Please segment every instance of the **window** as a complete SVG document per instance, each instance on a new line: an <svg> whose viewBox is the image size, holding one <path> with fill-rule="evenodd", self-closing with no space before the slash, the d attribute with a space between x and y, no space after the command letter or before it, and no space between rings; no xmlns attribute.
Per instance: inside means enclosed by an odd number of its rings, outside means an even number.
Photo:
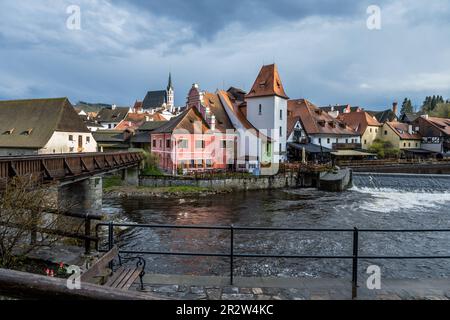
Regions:
<svg viewBox="0 0 450 320"><path fill-rule="evenodd" d="M386 129L384 132L384 135L387 135L388 134Z"/></svg>
<svg viewBox="0 0 450 320"><path fill-rule="evenodd" d="M160 139L159 142L159 148L162 148L162 139Z"/></svg>
<svg viewBox="0 0 450 320"><path fill-rule="evenodd" d="M279 147L279 153L283 152L282 151L282 145L280 142Z"/></svg>
<svg viewBox="0 0 450 320"><path fill-rule="evenodd" d="M74 135L69 135L69 141L74 141L73 136Z"/></svg>
<svg viewBox="0 0 450 320"><path fill-rule="evenodd" d="M348 143L348 139L345 139L345 143Z"/></svg>
<svg viewBox="0 0 450 320"><path fill-rule="evenodd" d="M198 149L204 149L205 147L205 141L203 140L196 140L195 143L195 148Z"/></svg>
<svg viewBox="0 0 450 320"><path fill-rule="evenodd" d="M233 141L231 140L221 140L221 148L232 148L233 146Z"/></svg>
<svg viewBox="0 0 450 320"><path fill-rule="evenodd" d="M86 143L90 143L90 137L88 136L86 136Z"/></svg>
<svg viewBox="0 0 450 320"><path fill-rule="evenodd" d="M270 153L270 143L266 143L266 154L269 155Z"/></svg>
<svg viewBox="0 0 450 320"><path fill-rule="evenodd" d="M168 139L166 141L166 148L171 148L171 141L172 140Z"/></svg>
<svg viewBox="0 0 450 320"><path fill-rule="evenodd" d="M378 131L377 127L376 129L375 127L375 133L379 132Z"/></svg>
<svg viewBox="0 0 450 320"><path fill-rule="evenodd" d="M186 139L180 139L178 142L178 148L180 149L184 149L188 148L188 140Z"/></svg>
<svg viewBox="0 0 450 320"><path fill-rule="evenodd" d="M403 146L406 147L406 142L405 143L404 141Z"/></svg>
<svg viewBox="0 0 450 320"><path fill-rule="evenodd" d="M153 148L156 148L156 141L157 140L153 139L153 143L152 144Z"/></svg>
<svg viewBox="0 0 450 320"><path fill-rule="evenodd" d="M408 147L411 147L411 143L408 143Z"/></svg>
<svg viewBox="0 0 450 320"><path fill-rule="evenodd" d="M370 133L372 133L372 128L370 128Z"/></svg>
<svg viewBox="0 0 450 320"><path fill-rule="evenodd" d="M283 129L280 125L279 130L279 136L282 137L283 135Z"/></svg>
<svg viewBox="0 0 450 320"><path fill-rule="evenodd" d="M319 144L321 144L321 138L318 139Z"/></svg>
<svg viewBox="0 0 450 320"><path fill-rule="evenodd" d="M416 143L415 145L416 149L418 147L418 143Z"/></svg>
<svg viewBox="0 0 450 320"><path fill-rule="evenodd" d="M327 138L327 144L330 144L330 138Z"/></svg>
<svg viewBox="0 0 450 320"><path fill-rule="evenodd" d="M364 140L364 144L367 144L367 140Z"/></svg>
<svg viewBox="0 0 450 320"><path fill-rule="evenodd" d="M258 112L260 116L262 113L262 106L263 105L259 104L259 111Z"/></svg>
<svg viewBox="0 0 450 320"><path fill-rule="evenodd" d="M281 121L283 118L283 112L284 111L280 110L280 115L279 116Z"/></svg>
<svg viewBox="0 0 450 320"><path fill-rule="evenodd" d="M208 168L212 167L212 160L211 159L207 159L206 162L206 167Z"/></svg>

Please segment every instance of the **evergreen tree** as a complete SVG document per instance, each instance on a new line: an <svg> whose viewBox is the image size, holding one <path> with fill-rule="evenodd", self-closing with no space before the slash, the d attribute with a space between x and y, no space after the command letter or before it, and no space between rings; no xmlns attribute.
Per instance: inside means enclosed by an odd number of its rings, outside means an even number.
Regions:
<svg viewBox="0 0 450 320"><path fill-rule="evenodd" d="M400 112L402 114L408 113L412 113L414 112L414 108L413 108L411 100L407 98L406 97L403 101L402 106Z"/></svg>

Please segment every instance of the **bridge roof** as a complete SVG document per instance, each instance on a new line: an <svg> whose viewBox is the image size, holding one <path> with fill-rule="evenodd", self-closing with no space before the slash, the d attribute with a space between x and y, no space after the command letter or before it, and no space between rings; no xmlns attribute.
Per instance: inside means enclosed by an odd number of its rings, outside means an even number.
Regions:
<svg viewBox="0 0 450 320"><path fill-rule="evenodd" d="M55 131L66 132L90 132L67 98L53 98L51 99L38 99L18 100L0 101L0 148L4 147L15 148L43 148Z"/></svg>

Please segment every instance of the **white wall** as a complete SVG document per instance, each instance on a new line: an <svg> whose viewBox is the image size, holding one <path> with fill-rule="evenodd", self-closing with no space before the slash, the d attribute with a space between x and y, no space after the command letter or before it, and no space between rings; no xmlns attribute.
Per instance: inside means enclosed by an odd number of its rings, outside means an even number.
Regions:
<svg viewBox="0 0 450 320"><path fill-rule="evenodd" d="M40 154L65 153L90 152L97 152L97 143L93 137L91 133L63 132L54 132L44 148L41 149L37 152ZM82 135L82 140L83 142L81 150L78 150L78 137ZM69 136L73 136L73 141L69 141ZM88 136L91 142L87 142L87 138Z"/></svg>
<svg viewBox="0 0 450 320"><path fill-rule="evenodd" d="M334 136L320 135L321 136L315 135L311 135L311 143L316 145L320 145L327 148L332 149L332 144L334 143L360 143L360 136L343 136L343 135L338 137ZM319 142L319 139L321 139L321 142ZM348 139L348 141L345 140ZM353 142L352 141L353 138Z"/></svg>
<svg viewBox="0 0 450 320"><path fill-rule="evenodd" d="M286 157L287 125L287 100L276 96L271 96L267 97L259 97L247 99L247 119L259 130L266 135L270 136L273 140L274 162L285 161ZM261 105L261 114L259 114L259 105ZM282 117L280 120L280 110L282 113ZM279 150L279 146L281 143L281 150ZM281 136L279 135L281 126ZM281 156L277 155L281 152Z"/></svg>

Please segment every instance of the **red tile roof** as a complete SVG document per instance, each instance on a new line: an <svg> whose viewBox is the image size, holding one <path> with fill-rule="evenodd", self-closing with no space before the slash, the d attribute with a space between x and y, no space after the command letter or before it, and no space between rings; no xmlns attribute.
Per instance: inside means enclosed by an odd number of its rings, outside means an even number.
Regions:
<svg viewBox="0 0 450 320"><path fill-rule="evenodd" d="M368 126L383 126L376 119L375 117L364 111L354 112L340 114L337 118L350 127L358 133L362 135L366 130Z"/></svg>
<svg viewBox="0 0 450 320"><path fill-rule="evenodd" d="M288 137L292 132L296 123L299 119L307 134L318 134L341 135L358 135L358 133L351 128L340 121L332 117L326 112L322 110L307 100L305 99L300 99L296 100L288 100Z"/></svg>
<svg viewBox="0 0 450 320"><path fill-rule="evenodd" d="M426 118L423 118L426 120L436 127L445 134L448 135L450 135L450 119L446 118L430 117Z"/></svg>
<svg viewBox="0 0 450 320"><path fill-rule="evenodd" d="M287 99L289 99L286 94L283 87L277 68L275 64L266 65L261 68L260 72L255 81L250 91L246 96L246 98L260 97L269 96L278 96Z"/></svg>
<svg viewBox="0 0 450 320"><path fill-rule="evenodd" d="M415 133L410 134L408 131L409 129L409 125L405 123L395 122L396 121L392 122L386 122L386 126L387 125L401 138L399 139L408 140L421 140L421 136L419 134Z"/></svg>

